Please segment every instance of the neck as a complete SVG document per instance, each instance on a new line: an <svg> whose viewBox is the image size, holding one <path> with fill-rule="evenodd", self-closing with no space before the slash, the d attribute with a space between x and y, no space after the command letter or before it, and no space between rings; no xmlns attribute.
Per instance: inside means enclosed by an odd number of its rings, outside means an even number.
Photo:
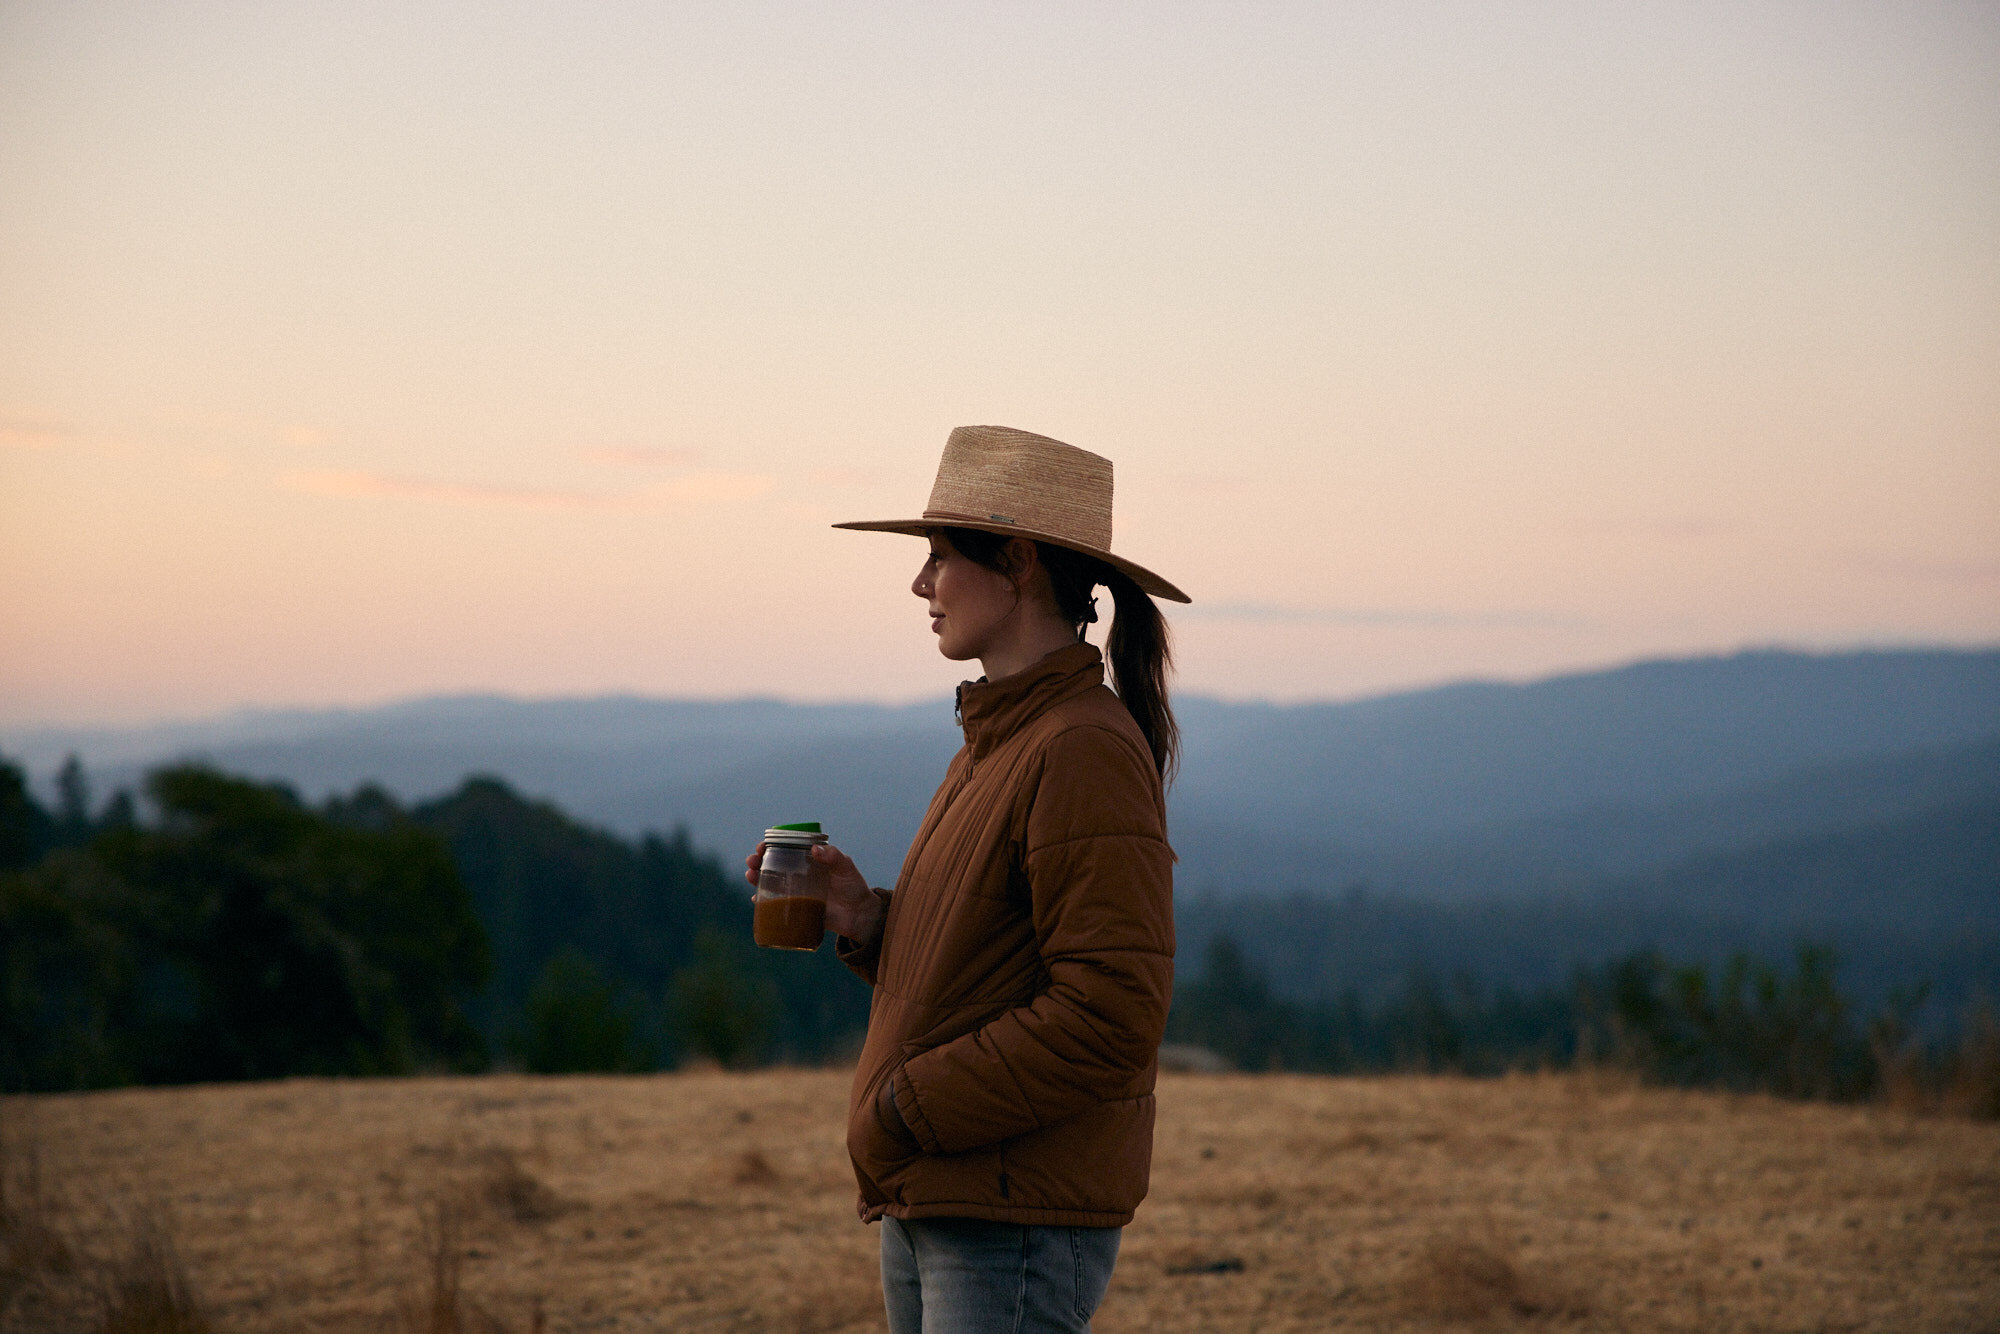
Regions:
<svg viewBox="0 0 2000 1334"><path fill-rule="evenodd" d="M1037 617L1023 622L1017 632L980 655L981 666L987 681L998 681L1024 670L1050 654L1078 642L1073 628L1053 619Z"/></svg>

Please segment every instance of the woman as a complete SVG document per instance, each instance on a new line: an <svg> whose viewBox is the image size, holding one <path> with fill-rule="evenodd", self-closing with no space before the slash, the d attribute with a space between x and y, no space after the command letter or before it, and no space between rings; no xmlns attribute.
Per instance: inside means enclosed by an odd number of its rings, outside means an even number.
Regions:
<svg viewBox="0 0 2000 1334"><path fill-rule="evenodd" d="M1163 784L1173 769L1178 735L1165 690L1169 658L1166 626L1148 593L1186 602L1186 595L1149 571L1111 553L1111 463L1051 439L1000 427L964 427L952 432L923 518L837 526L924 535L931 549L914 582L945 658L981 661L983 676L958 688L957 713L966 738L922 821L893 893L871 888L849 858L830 847L814 850L832 872L827 918L841 958L875 989L867 1038L854 1079L847 1135L864 1221L883 1220L882 1273L891 1334L1085 1329L1109 1281L1122 1229L1147 1191L1158 1047L1168 1010L1172 970L1171 852L1165 838ZM1107 640L1114 695L1099 650L1084 640L1097 583L1110 589L1116 612ZM746 861L754 883L763 848Z"/></svg>

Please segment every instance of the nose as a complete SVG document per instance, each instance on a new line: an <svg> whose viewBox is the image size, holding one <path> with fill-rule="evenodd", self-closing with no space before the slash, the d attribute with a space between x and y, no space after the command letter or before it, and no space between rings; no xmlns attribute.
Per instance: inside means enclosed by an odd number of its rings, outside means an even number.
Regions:
<svg viewBox="0 0 2000 1334"><path fill-rule="evenodd" d="M927 560L911 583L910 590L914 595L927 601L929 600L932 585L930 577L930 564Z"/></svg>

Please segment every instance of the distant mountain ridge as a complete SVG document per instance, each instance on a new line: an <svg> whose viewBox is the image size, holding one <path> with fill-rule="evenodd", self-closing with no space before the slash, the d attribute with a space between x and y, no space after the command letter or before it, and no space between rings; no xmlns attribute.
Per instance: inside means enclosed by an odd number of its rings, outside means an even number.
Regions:
<svg viewBox="0 0 2000 1334"><path fill-rule="evenodd" d="M1608 671L1559 676L1523 685L1465 684L1338 705L1279 707L1189 701L1187 775L1180 794L1225 810L1328 823L1337 837L1456 831L1594 806L1666 802L1773 778L1806 766L2000 737L2000 651L1882 651L1819 655L1765 650L1712 658L1644 662ZM1275 788L1258 774L1276 754L1301 767Z"/></svg>
<svg viewBox="0 0 2000 1334"><path fill-rule="evenodd" d="M1199 956L1213 937L1227 933L1261 959L1284 992L1330 1000L1351 989L1366 1000L1379 1001L1416 974L1444 983L1461 976L1529 991L1561 984L1572 970L1643 948L1658 949L1670 959L1719 962L1736 951L1779 962L1807 943L1833 948L1847 994L1870 1010L1899 990L1931 987L1930 1022L1951 1022L1969 1000L2000 998L2000 796L1827 833L1773 840L1726 853L1708 854L1631 877L1599 881L1574 896L1467 898L1451 903L1380 894L1358 886L1336 895L1260 894L1231 898L1193 897L1176 909L1182 957Z"/></svg>
<svg viewBox="0 0 2000 1334"><path fill-rule="evenodd" d="M1654 805L1604 805L1508 823L1453 836L1396 840L1371 858L1361 878L1388 889L1420 884L1428 897L1453 900L1586 893L1605 881L1706 856L1727 855L1773 843L1835 834L2000 798L2000 739L1953 749L1930 749L1816 765L1755 783Z"/></svg>
<svg viewBox="0 0 2000 1334"><path fill-rule="evenodd" d="M2000 792L2000 649L1806 653L1775 650L1645 663L1517 685L1463 684L1345 703L1284 706L1187 697L1178 702L1187 748L1170 810L1182 886L1194 892L1334 891L1360 880L1408 897L1458 900L1589 892L1606 881L1782 838L1828 833ZM199 754L230 770L284 780L313 798L373 780L410 801L448 791L470 773L493 773L588 820L628 833L679 828L726 859L745 851L770 821L819 817L875 880L889 882L943 766L961 742L945 700L907 706L623 698L526 701L474 697L417 700L370 709L267 713L155 728L21 731L0 739L42 781L67 752L81 753L103 791L166 759Z"/></svg>

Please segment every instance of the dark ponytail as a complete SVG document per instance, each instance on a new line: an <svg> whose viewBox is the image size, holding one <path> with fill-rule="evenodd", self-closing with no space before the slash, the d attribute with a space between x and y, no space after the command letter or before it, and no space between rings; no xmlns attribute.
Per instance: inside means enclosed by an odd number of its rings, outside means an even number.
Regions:
<svg viewBox="0 0 2000 1334"><path fill-rule="evenodd" d="M1110 590L1114 604L1114 617L1107 637L1106 654L1114 687L1134 718L1151 749L1163 783L1170 783L1177 767L1180 742L1179 728L1169 703L1167 682L1172 663L1170 629L1154 601L1132 579L1106 566L1102 581Z"/></svg>
<svg viewBox="0 0 2000 1334"><path fill-rule="evenodd" d="M1036 541L1037 557L1048 573L1057 610L1083 640L1086 626L1098 619L1092 588L1101 583L1111 592L1114 613L1104 649L1110 683L1135 720L1150 749L1163 783L1170 783L1177 767L1180 740L1179 728L1169 703L1167 682L1171 667L1170 629L1156 604L1134 581L1098 559L1064 547ZM1004 574L1004 553L1008 537L979 530L950 527L940 530L954 549L977 564Z"/></svg>

